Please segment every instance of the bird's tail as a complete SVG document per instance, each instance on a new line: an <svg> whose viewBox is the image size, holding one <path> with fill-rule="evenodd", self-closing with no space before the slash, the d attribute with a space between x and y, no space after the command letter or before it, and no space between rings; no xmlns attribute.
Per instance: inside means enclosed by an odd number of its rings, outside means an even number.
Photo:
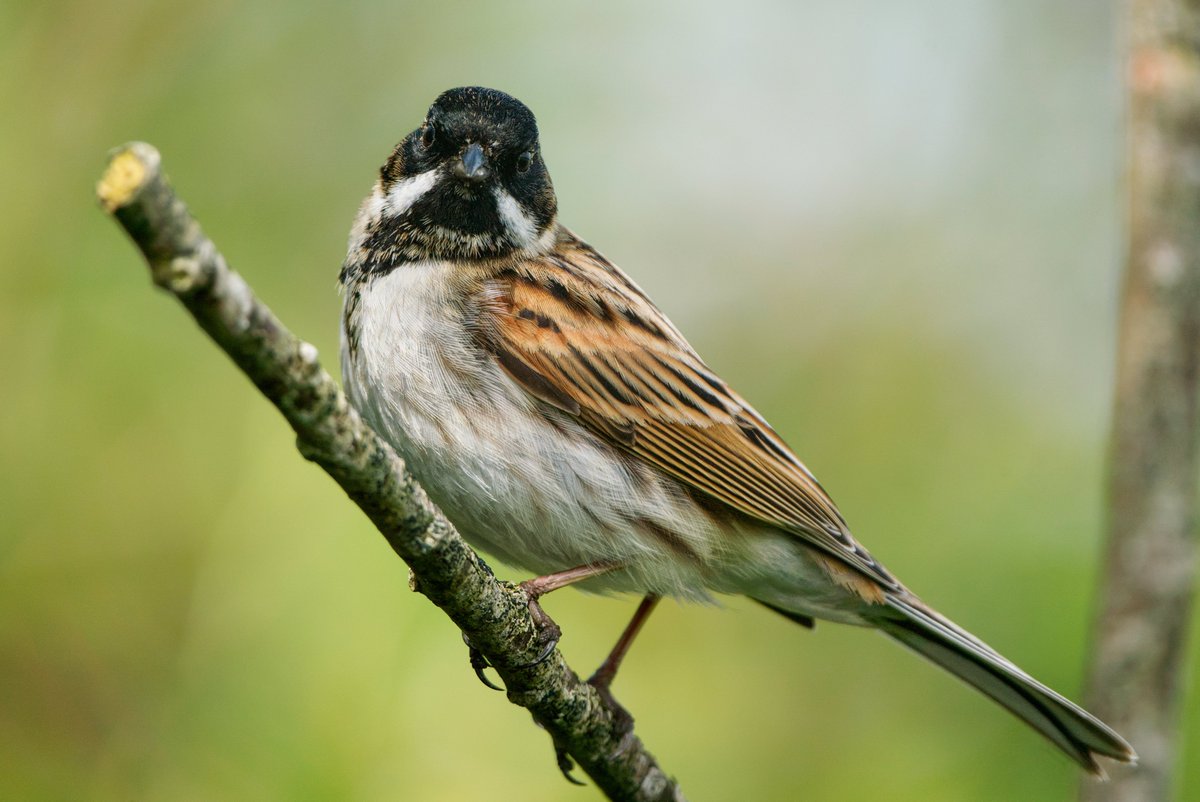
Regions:
<svg viewBox="0 0 1200 802"><path fill-rule="evenodd" d="M1099 755L1125 762L1136 762L1136 753L1122 737L1090 713L1034 679L991 648L936 612L912 598L888 596L885 611L871 622L894 639L940 666L1002 705L1045 737L1092 774L1104 777L1104 771L1095 759Z"/></svg>

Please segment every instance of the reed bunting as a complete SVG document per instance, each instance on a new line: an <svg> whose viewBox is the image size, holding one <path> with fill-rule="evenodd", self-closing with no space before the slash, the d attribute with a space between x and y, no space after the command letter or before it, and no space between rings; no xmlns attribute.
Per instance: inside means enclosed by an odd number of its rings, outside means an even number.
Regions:
<svg viewBox="0 0 1200 802"><path fill-rule="evenodd" d="M626 648L660 596L705 600L712 594L742 594L809 628L818 619L875 628L936 663L1004 706L1090 772L1102 775L1097 756L1133 762L1135 753L1116 732L923 603L856 541L830 496L764 419L704 363L681 334L627 275L557 220L555 194L541 151L535 117L523 103L497 90L471 87L447 90L434 101L423 123L396 146L355 220L340 280L344 294L342 357L345 385L356 408L399 451L431 497L471 544L538 577L523 584L547 631L554 627L537 605L537 596L572 582L589 591L642 593L645 599L618 646L591 681L606 690Z"/></svg>

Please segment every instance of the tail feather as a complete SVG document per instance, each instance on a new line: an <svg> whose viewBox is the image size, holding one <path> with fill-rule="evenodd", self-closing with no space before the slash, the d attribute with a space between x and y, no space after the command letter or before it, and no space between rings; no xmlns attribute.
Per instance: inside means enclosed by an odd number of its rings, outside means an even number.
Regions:
<svg viewBox="0 0 1200 802"><path fill-rule="evenodd" d="M942 616L913 599L889 596L887 603L888 613L873 619L872 623L899 642L947 670L1000 704L1040 733L1089 772L1103 778L1104 772L1096 760L1097 754L1124 762L1136 762L1136 755L1128 743L1096 717L1031 677L994 650Z"/></svg>

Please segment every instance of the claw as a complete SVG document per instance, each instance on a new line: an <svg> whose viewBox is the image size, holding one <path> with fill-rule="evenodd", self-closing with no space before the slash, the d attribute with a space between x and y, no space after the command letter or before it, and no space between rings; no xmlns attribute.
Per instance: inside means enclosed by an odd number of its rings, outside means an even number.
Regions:
<svg viewBox="0 0 1200 802"><path fill-rule="evenodd" d="M498 691L503 691L504 689L491 682L484 673L491 665L485 656L471 642L466 633L462 633L464 643L468 646L469 652L469 659L470 665L478 679L488 688Z"/></svg>
<svg viewBox="0 0 1200 802"><path fill-rule="evenodd" d="M559 769L565 779L572 784L578 786L584 786L587 784L572 775L576 765L569 755L566 750L555 744L556 761Z"/></svg>
<svg viewBox="0 0 1200 802"><path fill-rule="evenodd" d="M478 679L487 687L493 690L504 692L503 688L491 682L485 673L485 669L489 668L490 664L481 652L473 648L470 651L470 664Z"/></svg>
<svg viewBox="0 0 1200 802"><path fill-rule="evenodd" d="M536 626L536 639L541 642L542 648L537 657L531 662L519 667L526 668L538 665L546 660L553 652L561 638L561 628L544 611L535 597L531 595L528 604L528 608Z"/></svg>
<svg viewBox="0 0 1200 802"><path fill-rule="evenodd" d="M541 647L537 657L530 662L514 666L514 668L530 668L541 664L551 656L561 637L561 629L542 609L535 596L530 593L528 605L530 613L536 625L534 637ZM492 666L483 653L475 647L464 631L462 635L464 643L468 646L470 666L479 680L487 687L497 691L504 691L504 689L490 681L484 672Z"/></svg>

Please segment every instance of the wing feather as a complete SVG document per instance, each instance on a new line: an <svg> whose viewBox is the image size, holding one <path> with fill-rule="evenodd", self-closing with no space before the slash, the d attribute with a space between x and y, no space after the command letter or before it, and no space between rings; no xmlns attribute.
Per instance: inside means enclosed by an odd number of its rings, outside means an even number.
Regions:
<svg viewBox="0 0 1200 802"><path fill-rule="evenodd" d="M476 330L482 346L494 354L506 373L532 396L578 419L593 432L720 502L792 534L886 588L899 589L899 583L854 540L835 505L807 469L757 413L708 369L670 322L620 270L565 230L554 255L524 261L489 280L481 293Z"/></svg>

